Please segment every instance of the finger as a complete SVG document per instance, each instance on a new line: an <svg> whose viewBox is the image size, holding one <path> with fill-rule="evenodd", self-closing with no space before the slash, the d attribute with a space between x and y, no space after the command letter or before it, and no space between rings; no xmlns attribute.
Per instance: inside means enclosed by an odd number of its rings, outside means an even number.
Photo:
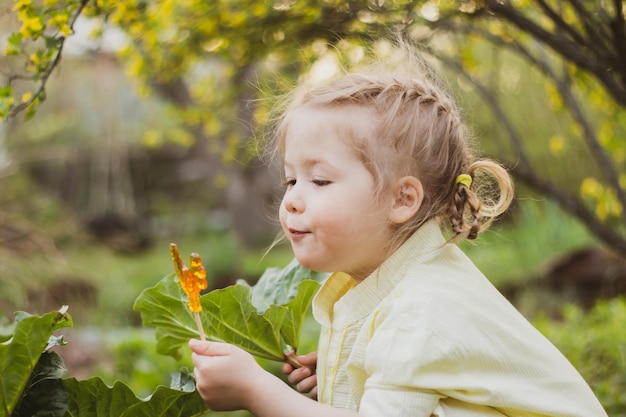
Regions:
<svg viewBox="0 0 626 417"><path fill-rule="evenodd" d="M317 385L317 377L314 375L310 377L303 380L296 385L296 388L299 392L304 393L308 393L314 389Z"/></svg>
<svg viewBox="0 0 626 417"><path fill-rule="evenodd" d="M281 369L283 373L288 375L293 372L294 368L290 364L286 363L283 363Z"/></svg>
<svg viewBox="0 0 626 417"><path fill-rule="evenodd" d="M305 355L301 355L297 357L298 362L302 364L304 366L312 366L314 369L317 362L317 352L312 352L310 353Z"/></svg>
<svg viewBox="0 0 626 417"><path fill-rule="evenodd" d="M302 367L297 369L296 369L291 372L288 377L288 381L293 385L297 385L298 383L304 379L309 377L313 374L312 370L308 367Z"/></svg>
<svg viewBox="0 0 626 417"><path fill-rule="evenodd" d="M318 390L316 385L309 393L308 396L314 400L317 400L317 392Z"/></svg>

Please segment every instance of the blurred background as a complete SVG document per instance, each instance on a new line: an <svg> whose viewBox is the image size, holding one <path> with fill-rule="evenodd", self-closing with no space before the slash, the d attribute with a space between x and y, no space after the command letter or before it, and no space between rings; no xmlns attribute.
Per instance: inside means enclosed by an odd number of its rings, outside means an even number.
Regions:
<svg viewBox="0 0 626 417"><path fill-rule="evenodd" d="M396 59L389 42L397 32L408 38L456 94L482 153L505 163L515 178L517 196L511 211L475 242L461 245L488 278L568 356L590 383L611 416L626 416L626 226L626 140L626 41L622 3L586 1L271 1L47 1L41 2L0 0L0 39L6 46L0 61L0 251L0 311L8 322L16 309L41 314L68 304L74 321L63 356L71 376L125 380L139 392L149 392L180 364L156 354L150 329L143 328L132 304L141 291L172 272L168 243L177 243L183 255L198 251L207 267L210 289L221 288L243 278L252 284L268 266L284 267L292 258L289 248L281 245L264 254L278 232L276 209L280 196L278 169L262 158L264 131L273 104L296 83L329 78L345 68L358 67L371 53L385 60ZM316 328L309 325L308 348L315 349Z"/></svg>

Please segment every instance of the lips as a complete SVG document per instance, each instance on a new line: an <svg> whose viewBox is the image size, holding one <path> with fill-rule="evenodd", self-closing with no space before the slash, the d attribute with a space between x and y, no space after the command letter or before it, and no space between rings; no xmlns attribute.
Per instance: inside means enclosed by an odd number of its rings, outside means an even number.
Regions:
<svg viewBox="0 0 626 417"><path fill-rule="evenodd" d="M310 232L305 231L291 228L288 229L289 236L291 239L292 240L301 238Z"/></svg>

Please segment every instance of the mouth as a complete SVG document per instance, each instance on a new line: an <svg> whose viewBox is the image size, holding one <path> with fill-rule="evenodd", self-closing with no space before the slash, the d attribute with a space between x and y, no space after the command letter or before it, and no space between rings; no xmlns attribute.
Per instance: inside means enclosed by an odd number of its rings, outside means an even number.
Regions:
<svg viewBox="0 0 626 417"><path fill-rule="evenodd" d="M296 229L290 228L289 227L288 232L289 236L292 240L295 239L301 238L311 232Z"/></svg>

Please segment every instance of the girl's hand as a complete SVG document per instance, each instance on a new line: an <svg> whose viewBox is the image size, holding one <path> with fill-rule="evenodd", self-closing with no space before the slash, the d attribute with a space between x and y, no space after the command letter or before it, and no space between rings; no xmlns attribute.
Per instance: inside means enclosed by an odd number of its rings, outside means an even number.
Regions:
<svg viewBox="0 0 626 417"><path fill-rule="evenodd" d="M317 377L315 373L317 361L317 352L312 352L306 355L299 356L295 359L304 366L296 368L285 362L282 367L283 372L288 375L289 382L300 392L307 395L311 398L315 400L317 399Z"/></svg>
<svg viewBox="0 0 626 417"><path fill-rule="evenodd" d="M229 411L243 409L249 409L250 405L255 399L258 388L263 386L263 381L267 380L267 372L258 365L252 355L233 345L225 343L201 341L193 339L188 343L191 349L197 390L209 408L216 411Z"/></svg>

